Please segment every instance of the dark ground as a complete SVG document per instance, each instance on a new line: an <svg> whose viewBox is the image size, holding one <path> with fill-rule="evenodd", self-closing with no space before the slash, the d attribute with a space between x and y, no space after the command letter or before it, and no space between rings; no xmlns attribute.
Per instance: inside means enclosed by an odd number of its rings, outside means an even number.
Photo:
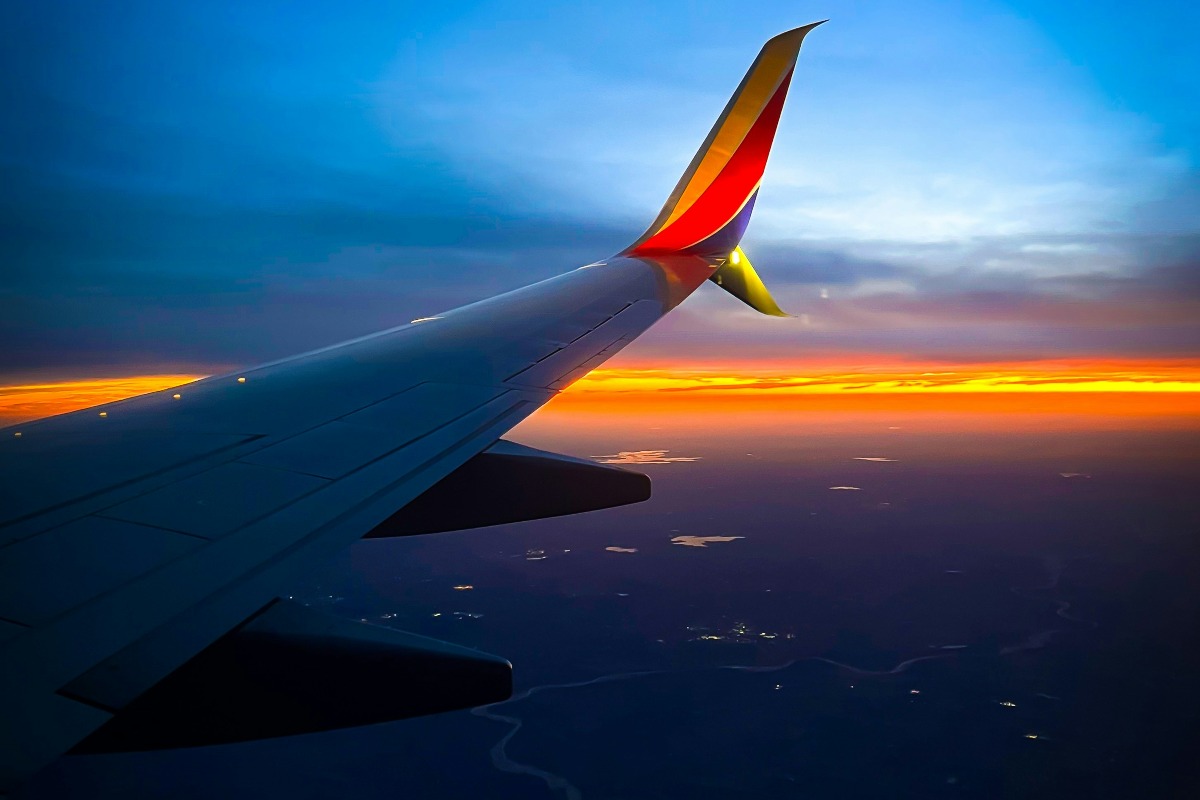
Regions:
<svg viewBox="0 0 1200 800"><path fill-rule="evenodd" d="M361 543L302 597L343 614L478 647L513 661L518 695L498 706L350 731L234 746L138 755L70 757L46 770L20 797L605 798L1194 797L1200 784L1200 545L1200 438L1194 428L1099 418L1031 418L861 414L818 424L799 413L717 429L649 418L580 426L575 438L531 421L514 438L584 456L653 447L700 460L638 466L653 477L655 496L646 504L574 517L412 539ZM697 548L671 543L672 536L743 536Z"/></svg>

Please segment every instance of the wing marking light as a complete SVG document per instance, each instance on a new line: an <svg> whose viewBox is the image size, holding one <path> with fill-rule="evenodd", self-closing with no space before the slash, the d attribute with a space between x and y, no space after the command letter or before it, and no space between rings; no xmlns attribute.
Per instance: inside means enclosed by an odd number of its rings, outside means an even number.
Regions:
<svg viewBox="0 0 1200 800"><path fill-rule="evenodd" d="M103 412L99 412L99 416L102 417L107 417L107 412L101 411Z"/></svg>
<svg viewBox="0 0 1200 800"><path fill-rule="evenodd" d="M238 377L237 380L238 383L245 383L247 379L243 376L244 377Z"/></svg>
<svg viewBox="0 0 1200 800"><path fill-rule="evenodd" d="M741 260L740 254L736 250L731 253L729 257L729 261L735 266L739 264Z"/></svg>
<svg viewBox="0 0 1200 800"><path fill-rule="evenodd" d="M175 394L173 394L173 399L177 399L175 400L181 399L181 394L177 393Z"/></svg>

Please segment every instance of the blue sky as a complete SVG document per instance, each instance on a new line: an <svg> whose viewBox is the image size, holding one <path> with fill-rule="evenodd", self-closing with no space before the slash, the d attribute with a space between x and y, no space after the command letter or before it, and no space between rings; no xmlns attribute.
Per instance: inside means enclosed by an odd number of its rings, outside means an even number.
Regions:
<svg viewBox="0 0 1200 800"><path fill-rule="evenodd" d="M1200 12L1182 3L913 2L572 4L238 3L30 4L14 9L0 34L0 200L4 218L0 247L0 374L79 374L214 368L264 360L378 329L551 275L613 252L632 240L651 219L763 41L783 29L830 17L806 42L745 247L786 308L805 314L798 320L762 320L719 292L702 292L638 344L639 359L719 359L751 344L766 358L1044 359L1066 357L1195 358L1200 342L1200 179L1200 58L1191 40Z"/></svg>

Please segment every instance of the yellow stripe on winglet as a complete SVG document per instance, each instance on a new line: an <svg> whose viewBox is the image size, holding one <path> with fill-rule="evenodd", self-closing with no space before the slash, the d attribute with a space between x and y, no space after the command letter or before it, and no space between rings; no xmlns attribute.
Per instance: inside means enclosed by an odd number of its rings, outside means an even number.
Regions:
<svg viewBox="0 0 1200 800"><path fill-rule="evenodd" d="M713 182L737 149L784 77L794 64L803 38L812 25L783 33L767 42L747 76L740 91L733 99L695 170L685 177L686 183L668 217L658 229L664 229L685 213Z"/></svg>

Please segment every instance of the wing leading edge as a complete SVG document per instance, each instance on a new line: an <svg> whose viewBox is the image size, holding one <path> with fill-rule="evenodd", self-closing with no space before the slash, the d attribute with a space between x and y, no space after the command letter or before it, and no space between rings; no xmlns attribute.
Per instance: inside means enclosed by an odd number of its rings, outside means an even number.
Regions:
<svg viewBox="0 0 1200 800"><path fill-rule="evenodd" d="M649 231L626 250L610 259L497 297L336 346L190 385L26 424L0 433L0 688L0 792L6 791L138 702L148 691L197 657L276 604L278 595L304 570L373 530L466 464L496 444L501 436L561 390L614 355L708 279L740 287L739 296L770 314L761 282L730 265L753 206L800 44L814 23L768 41ZM640 494L617 481L613 497Z"/></svg>

